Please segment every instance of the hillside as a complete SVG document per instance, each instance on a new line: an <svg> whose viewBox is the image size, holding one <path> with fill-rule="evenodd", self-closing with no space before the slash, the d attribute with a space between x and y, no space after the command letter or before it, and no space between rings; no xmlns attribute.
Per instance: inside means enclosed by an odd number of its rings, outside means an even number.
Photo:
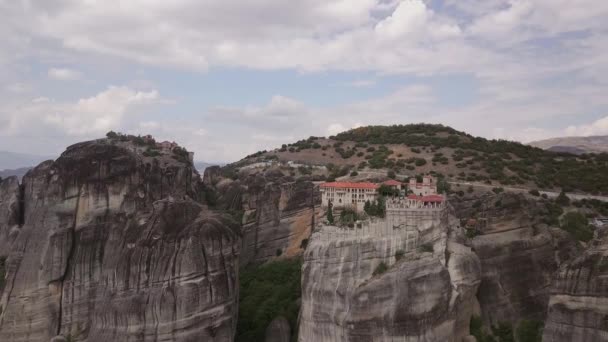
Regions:
<svg viewBox="0 0 608 342"><path fill-rule="evenodd" d="M547 150L558 152L566 152L575 154L608 152L608 136L589 136L587 137L560 137L537 141L530 142L529 145Z"/></svg>
<svg viewBox="0 0 608 342"><path fill-rule="evenodd" d="M238 169L249 164L262 162L267 164L272 161L293 162L300 164L323 166L327 168L308 168L300 165L293 175L311 175L317 180L349 175L386 175L390 170L396 174L413 176L425 173L432 173L452 181L475 182L498 186L512 186L602 194L608 194L608 153L577 155L566 153L557 153L511 141L487 139L473 136L442 125L412 124L413 125L370 126L353 129L328 138L313 137L290 144L285 144L272 151L261 151L229 166Z"/></svg>

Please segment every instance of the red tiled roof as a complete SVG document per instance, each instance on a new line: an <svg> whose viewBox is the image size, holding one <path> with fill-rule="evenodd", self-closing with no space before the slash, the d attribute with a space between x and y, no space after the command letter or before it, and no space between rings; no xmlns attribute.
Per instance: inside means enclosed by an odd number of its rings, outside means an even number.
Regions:
<svg viewBox="0 0 608 342"><path fill-rule="evenodd" d="M423 202L442 202L444 201L444 197L440 195L426 195L428 196L423 196L422 199Z"/></svg>
<svg viewBox="0 0 608 342"><path fill-rule="evenodd" d="M388 180L384 182L382 183L389 186L401 186L402 184L401 182L391 179L392 180Z"/></svg>
<svg viewBox="0 0 608 342"><path fill-rule="evenodd" d="M365 182L330 182L328 183L324 183L320 185L320 187L327 188L346 188L367 189L376 189L379 187L377 184Z"/></svg>

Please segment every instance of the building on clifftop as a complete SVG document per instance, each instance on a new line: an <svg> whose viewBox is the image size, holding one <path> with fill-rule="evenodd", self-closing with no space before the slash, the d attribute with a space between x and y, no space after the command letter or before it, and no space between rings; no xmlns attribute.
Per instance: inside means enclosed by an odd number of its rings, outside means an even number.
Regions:
<svg viewBox="0 0 608 342"><path fill-rule="evenodd" d="M422 183L419 183L415 177L410 178L408 188L409 192L410 191L414 194L419 196L436 195L437 193L437 185L433 177L427 175L423 177Z"/></svg>
<svg viewBox="0 0 608 342"><path fill-rule="evenodd" d="M328 182L320 185L320 191L322 195L322 206L327 207L330 202L336 207L352 207L359 211L363 209L366 201L375 201L378 197L378 191L379 185L367 182Z"/></svg>

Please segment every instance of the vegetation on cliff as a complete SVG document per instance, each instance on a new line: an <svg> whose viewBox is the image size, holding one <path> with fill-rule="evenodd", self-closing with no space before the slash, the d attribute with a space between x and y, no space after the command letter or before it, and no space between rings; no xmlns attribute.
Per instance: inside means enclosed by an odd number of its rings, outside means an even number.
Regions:
<svg viewBox="0 0 608 342"><path fill-rule="evenodd" d="M297 337L297 321L299 310L299 301L301 294L301 273L302 261L298 259L286 259L269 262L259 266L252 266L244 269L240 275L239 314L235 342L263 341L266 329L272 320L279 316L283 316L289 321L292 332L292 341Z"/></svg>

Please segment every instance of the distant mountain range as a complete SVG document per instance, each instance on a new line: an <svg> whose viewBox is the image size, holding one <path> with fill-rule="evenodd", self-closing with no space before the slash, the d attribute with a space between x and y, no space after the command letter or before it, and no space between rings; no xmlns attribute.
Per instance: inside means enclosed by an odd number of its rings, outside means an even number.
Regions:
<svg viewBox="0 0 608 342"><path fill-rule="evenodd" d="M0 151L0 178L6 178L12 176L17 176L20 178L29 170L43 161L51 159L55 159L53 157L29 154L19 153L4 151Z"/></svg>
<svg viewBox="0 0 608 342"><path fill-rule="evenodd" d="M591 153L597 153L608 152L608 136L590 136L586 137L560 137L537 141L529 143L529 145L555 152L564 152L576 154Z"/></svg>

